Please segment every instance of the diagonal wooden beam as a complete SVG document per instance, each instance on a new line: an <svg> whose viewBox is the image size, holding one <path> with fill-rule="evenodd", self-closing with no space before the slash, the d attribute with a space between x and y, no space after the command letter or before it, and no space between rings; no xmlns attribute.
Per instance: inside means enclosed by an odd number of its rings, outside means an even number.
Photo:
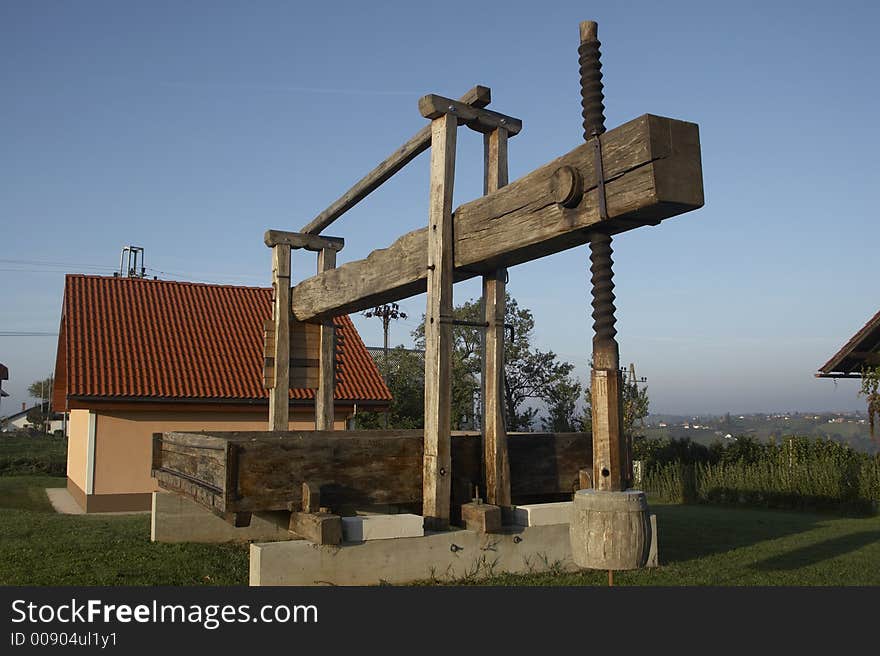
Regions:
<svg viewBox="0 0 880 656"><path fill-rule="evenodd" d="M614 234L646 225L655 225L667 218L701 207L704 201L698 125L647 114L601 135L608 219L600 220L593 145L587 143L495 192L462 205L453 214L455 280L463 280L588 243L590 229L602 223L602 229ZM351 313L425 292L427 275L427 228L407 233L388 248L375 251L365 258L302 281L295 289L291 308L297 320L305 320Z"/></svg>
<svg viewBox="0 0 880 656"><path fill-rule="evenodd" d="M354 185L337 200L302 228L301 232L306 233L318 234L346 212L389 179L422 152L429 148L431 141L431 130L430 125L423 128L404 144ZM476 108L486 107L491 101L491 92L488 87L476 85L460 98L461 103Z"/></svg>

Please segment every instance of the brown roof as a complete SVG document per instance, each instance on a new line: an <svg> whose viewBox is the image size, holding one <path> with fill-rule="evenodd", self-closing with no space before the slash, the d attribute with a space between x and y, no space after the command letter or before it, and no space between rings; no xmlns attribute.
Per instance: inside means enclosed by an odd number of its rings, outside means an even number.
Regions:
<svg viewBox="0 0 880 656"><path fill-rule="evenodd" d="M65 398L97 398L108 400L266 401L269 392L262 387L263 322L271 316L271 289L155 280L77 275L67 274L58 347L54 404L63 408ZM334 319L345 345L341 352L335 396L339 400L388 403L392 396L348 315ZM313 389L291 389L290 398L304 400L315 398Z"/></svg>
<svg viewBox="0 0 880 656"><path fill-rule="evenodd" d="M833 356L819 369L818 377L842 377L850 375L860 375L862 366L866 364L878 364L876 355L880 350L880 312L878 312Z"/></svg>

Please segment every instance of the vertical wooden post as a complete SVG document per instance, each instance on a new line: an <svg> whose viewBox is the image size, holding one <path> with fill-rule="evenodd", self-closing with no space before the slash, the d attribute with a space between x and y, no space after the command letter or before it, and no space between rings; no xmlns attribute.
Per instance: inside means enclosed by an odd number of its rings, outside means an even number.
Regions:
<svg viewBox="0 0 880 656"><path fill-rule="evenodd" d="M453 114L445 114L432 121L428 242L427 301L425 328L425 422L423 476L423 513L426 529L443 530L449 526L451 483L451 390L453 261L452 203L456 145L457 117Z"/></svg>
<svg viewBox="0 0 880 656"><path fill-rule="evenodd" d="M503 506L511 506L510 479L506 431L504 419L504 326L506 303L506 286L507 268L499 268L492 274L483 276L483 302L484 318L488 325L483 335L482 382L482 428L486 497L489 504ZM484 136L484 194L491 193L508 184L507 129L499 128Z"/></svg>
<svg viewBox="0 0 880 656"><path fill-rule="evenodd" d="M286 244L278 244L272 247L273 299L274 348L274 379L269 398L269 430L289 430L289 399L290 377L289 366L290 354L291 302L291 247Z"/></svg>
<svg viewBox="0 0 880 656"><path fill-rule="evenodd" d="M333 430L334 422L335 358L334 342L335 334L333 320L322 322L320 336L319 375L319 386L316 391L315 402L316 430ZM336 267L336 251L329 248L324 248L319 251L317 271L321 273Z"/></svg>

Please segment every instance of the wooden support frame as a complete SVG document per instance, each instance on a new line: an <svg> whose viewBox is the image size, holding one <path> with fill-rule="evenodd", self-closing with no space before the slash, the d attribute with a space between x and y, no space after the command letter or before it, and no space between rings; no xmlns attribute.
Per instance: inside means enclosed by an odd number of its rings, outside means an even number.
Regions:
<svg viewBox="0 0 880 656"><path fill-rule="evenodd" d="M276 230L267 230L264 235L264 242L267 246L272 247L281 244L285 244L289 246L293 249L303 249L319 253L323 250L330 250L337 252L343 249L344 245L344 238L321 236L310 234L300 233Z"/></svg>
<svg viewBox="0 0 880 656"><path fill-rule="evenodd" d="M451 319L453 303L453 240L452 205L457 129L457 120L454 115L445 114L432 121L428 239L427 246L427 304L425 325L425 426L423 472L423 512L426 530L445 530L449 526L451 494L451 366L453 339Z"/></svg>
<svg viewBox="0 0 880 656"><path fill-rule="evenodd" d="M482 383L482 407L483 455L485 475L486 497L489 504L505 507L511 506L510 477L506 431L504 419L504 326L506 307L506 287L507 269L502 267L482 278L482 297L484 318L488 326L483 333ZM508 182L508 169L507 130L502 126L484 136L484 194L490 194L505 186Z"/></svg>
<svg viewBox="0 0 880 656"><path fill-rule="evenodd" d="M590 229L601 223L606 232L617 233L646 225L657 225L661 220L701 207L704 203L698 125L652 115L645 115L601 135L608 220L600 218L593 145L585 144L493 193L459 206L454 213L454 256L456 281L525 262L588 243ZM387 248L374 251L365 259L349 262L336 269L302 281L295 289L293 314L302 321L355 312L425 292L427 275L427 229L409 232Z"/></svg>
<svg viewBox="0 0 880 656"><path fill-rule="evenodd" d="M346 212L389 179L417 156L429 148L431 144L432 131L430 126L426 126L360 180L331 205L302 228L301 233L318 234ZM491 91L488 87L476 85L460 98L460 102L471 107L480 108L486 107L491 102Z"/></svg>
<svg viewBox="0 0 880 656"><path fill-rule="evenodd" d="M273 385L269 393L269 430L287 431L289 426L290 355L291 305L291 245L284 243L272 246L273 323L274 331L274 376Z"/></svg>
<svg viewBox="0 0 880 656"><path fill-rule="evenodd" d="M522 130L522 120L489 110L474 107L470 105L434 94L430 94L421 98L419 102L419 110L424 118L435 119L445 114L452 114L457 117L458 123L480 132L487 133L493 132L499 128L503 128L509 136L514 136Z"/></svg>
<svg viewBox="0 0 880 656"><path fill-rule="evenodd" d="M335 327L331 318L322 322L320 330L319 384L315 397L316 430L333 430L335 417L334 406L334 400L336 369ZM318 252L318 274L336 268L336 250L329 248L324 248Z"/></svg>

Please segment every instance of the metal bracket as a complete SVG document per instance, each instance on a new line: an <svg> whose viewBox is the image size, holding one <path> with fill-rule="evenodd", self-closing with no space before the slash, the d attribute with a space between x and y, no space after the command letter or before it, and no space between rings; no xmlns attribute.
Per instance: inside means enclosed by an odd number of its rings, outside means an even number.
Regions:
<svg viewBox="0 0 880 656"><path fill-rule="evenodd" d="M607 207L604 170L603 165L602 149L600 135L597 133L593 135L593 142L598 200L599 212L600 220L607 220L609 217Z"/></svg>

